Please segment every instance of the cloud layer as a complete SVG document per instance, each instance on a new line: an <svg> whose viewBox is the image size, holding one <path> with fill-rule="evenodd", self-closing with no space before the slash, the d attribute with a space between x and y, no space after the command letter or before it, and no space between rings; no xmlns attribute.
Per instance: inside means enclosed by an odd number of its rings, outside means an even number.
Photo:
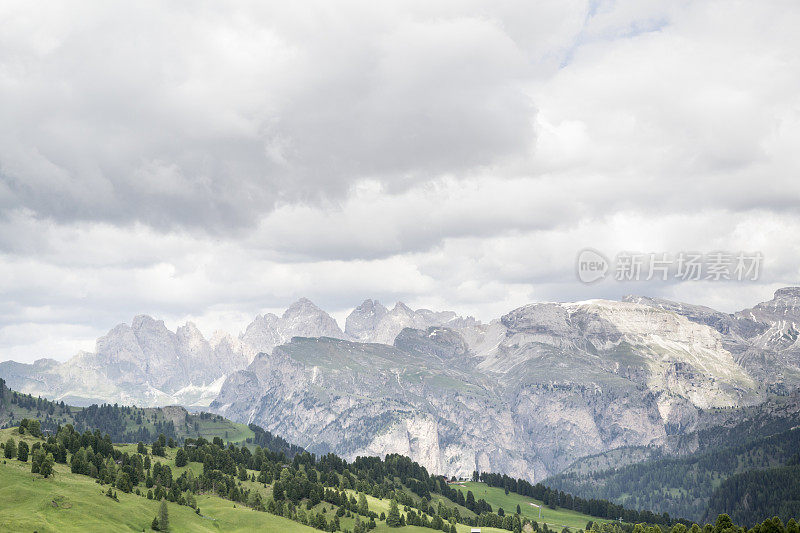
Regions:
<svg viewBox="0 0 800 533"><path fill-rule="evenodd" d="M488 320L527 301L617 297L629 293L662 295L734 310L768 298L775 287L800 282L800 190L797 186L800 121L799 7L792 3L550 2L509 2L240 4L233 8L214 3L113 5L101 2L67 6L6 2L0 11L0 359L67 358L116 323L147 312L174 324L192 318L207 332L219 327L237 331L257 312L279 309L303 295L340 316L366 297L458 311ZM763 277L756 283L579 283L574 274L575 255L587 245L612 255L619 251L758 250L765 255Z"/></svg>

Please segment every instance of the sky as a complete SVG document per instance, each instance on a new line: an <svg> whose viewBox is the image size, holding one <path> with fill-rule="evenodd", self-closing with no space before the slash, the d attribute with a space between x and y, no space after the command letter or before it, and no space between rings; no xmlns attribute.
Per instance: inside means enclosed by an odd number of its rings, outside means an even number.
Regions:
<svg viewBox="0 0 800 533"><path fill-rule="evenodd" d="M10 0L0 3L0 360L66 359L80 350L92 350L97 336L141 313L163 319L171 327L193 320L209 337L216 329L238 334L258 312L279 312L299 297L308 297L340 321L365 298L438 310L450 309L488 321L526 303L649 295L702 304L730 312L770 299L776 287L800 284L800 32L800 5L794 2L423 1L387 2L105 2L36 3ZM577 278L576 257L586 247L615 262L620 254L761 253L758 279L604 279L588 285Z"/></svg>

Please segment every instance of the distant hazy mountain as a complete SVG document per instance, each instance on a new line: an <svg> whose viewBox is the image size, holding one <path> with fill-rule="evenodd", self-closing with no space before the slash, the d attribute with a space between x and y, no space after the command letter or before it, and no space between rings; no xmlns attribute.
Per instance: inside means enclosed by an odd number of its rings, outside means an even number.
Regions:
<svg viewBox="0 0 800 533"><path fill-rule="evenodd" d="M291 305L281 317L270 314L258 316L237 339L229 335L219 335L211 342L207 341L194 324L188 323L172 332L160 321L147 316L136 316L130 324L119 324L97 341L95 353L82 352L62 364L45 358L31 365L9 362L0 363L0 376L4 377L10 386L20 391L83 405L94 402L115 402L145 406L176 404L191 406L208 406L218 393L225 378L234 371L245 368L259 352L271 352L274 346L288 342L294 336L343 336L334 319L305 298Z"/></svg>
<svg viewBox="0 0 800 533"><path fill-rule="evenodd" d="M477 321L472 318L461 318L451 311L435 312L425 309L413 310L403 303L398 301L390 311L379 302L368 299L353 310L346 320L345 332L349 339L361 342L367 342L387 344L391 345L399 333L405 328L425 329L431 326L438 326L463 327L477 325Z"/></svg>
<svg viewBox="0 0 800 533"><path fill-rule="evenodd" d="M226 375L247 365L248 361L239 342L224 336L213 345L206 340L194 324L189 323L172 332L160 321L144 315L134 318L131 324L120 324L97 340L95 353L82 352L62 364L52 360L41 360L31 365L6 362L0 364L0 373L11 387L29 393L80 404L104 401L143 405L164 405L168 404L205 405L216 395Z"/></svg>
<svg viewBox="0 0 800 533"><path fill-rule="evenodd" d="M271 313L257 316L240 337L251 359L259 352L271 353L274 347L288 342L294 337L321 337L344 338L344 335L334 319L307 299L303 298L293 304L279 317Z"/></svg>
<svg viewBox="0 0 800 533"><path fill-rule="evenodd" d="M758 405L771 395L788 393L800 385L800 346L797 342L800 288L778 290L772 300L732 315L705 307L643 297L629 297L622 301L530 304L487 324L446 311L413 310L399 301L391 310L374 300L366 300L347 317L343 332L332 317L304 298L281 315L258 315L239 337L222 336L209 343L190 323L174 332L149 317L137 317L131 325L119 325L98 341L95 353L82 353L64 363L44 359L31 365L0 363L0 374L13 388L57 399L117 401L142 405L205 405L237 421L256 423L317 453L333 450L346 457L394 452L408 454L434 472L468 476L473 470L498 471L537 480L562 470L576 459L623 446L659 444L715 423L730 423L714 409Z"/></svg>

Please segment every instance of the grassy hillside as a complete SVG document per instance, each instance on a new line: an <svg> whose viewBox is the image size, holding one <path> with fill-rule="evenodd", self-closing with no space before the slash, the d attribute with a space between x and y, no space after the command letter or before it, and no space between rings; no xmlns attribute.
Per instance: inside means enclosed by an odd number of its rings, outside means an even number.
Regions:
<svg viewBox="0 0 800 533"><path fill-rule="evenodd" d="M24 463L15 458L0 460L0 531L70 532L75 531L148 531L160 504L141 495L116 490L117 501L106 495L108 487L87 476L72 473L69 464L56 464L54 476L46 478L31 472L31 457ZM319 531L292 520L261 511L207 493L197 495L196 499L201 515L188 506L168 503L171 532L191 531L236 532L241 531L308 532ZM171 468L176 477L189 470L198 475L203 472L202 463L190 462L181 468L176 465L177 449L167 448L164 457L152 457ZM10 437L17 445L24 440L30 447L45 440L19 433L17 428L0 429L0 441L4 446ZM384 522L378 521L373 531L380 532L397 531L403 533L431 533L432 529L414 526L391 528ZM390 506L390 500L366 496L370 511L388 513ZM272 495L272 485L246 480L241 485L260 492L267 501ZM331 517L337 508L329 503L322 502L307 510L309 514L319 512ZM341 517L341 529L353 531L355 517ZM137 446L132 444L115 445L118 451L130 454L136 453ZM455 529L460 533L469 533L470 526L458 524ZM506 530L483 527L485 533L499 533ZM249 475L258 475L258 471L248 470ZM145 488L142 484L137 487L144 493ZM358 491L350 490L350 494L357 496ZM401 508L400 512L405 518L406 512Z"/></svg>
<svg viewBox="0 0 800 533"><path fill-rule="evenodd" d="M55 477L44 479L30 472L30 463L24 464L16 460L6 460L0 467L0 531L72 532L103 531L147 531L158 510L159 503L136 495L117 492L118 502L106 496L104 489L91 478L72 474L66 465L57 465ZM231 503L215 497L198 497L198 504L203 511L203 516L197 515L190 507L168 503L172 531L206 531L213 532L260 531L313 532L314 529L281 517L240 507L234 509Z"/></svg>
<svg viewBox="0 0 800 533"><path fill-rule="evenodd" d="M538 528L530 499L473 483L477 498L465 501L465 496L406 457L360 458L349 464L333 454L316 458L255 426L245 426L208 413L191 414L181 407L147 408L107 405L78 408L10 391L0 378L0 422L8 426L20 421L26 427L0 429L4 456L7 439L26 442L31 453L24 464L11 455L2 465L4 501L0 493L0 529L71 530L125 529L138 530L152 522L159 500L166 498L175 510L172 530L200 530L211 527L218 531L256 530L299 531L304 525L356 533L389 530L389 517L392 500L396 500L403 531L438 530L463 533L478 524L485 533ZM562 510L546 514L542 524L551 529L582 528L592 517L575 512ZM55 478L45 478L30 470L34 455L40 459L47 454L55 464ZM112 520L104 516L103 510L114 510ZM515 515L517 501L523 503L520 515ZM117 500L106 495L109 490L119 495ZM503 517L496 512L503 506L507 507Z"/></svg>
<svg viewBox="0 0 800 533"><path fill-rule="evenodd" d="M525 484L491 474L482 481L447 484L443 478L430 475L406 457L364 458L348 463L333 455L317 458L302 452L289 461L284 454L247 446L225 445L218 436L213 443L202 439L188 439L182 447L166 445L163 438L152 445L112 444L109 439L90 432L78 435L68 426L45 439L33 436L30 422L26 431L15 428L0 429L1 457L9 450L8 439L27 444L31 452L24 462L16 454L0 460L0 531L148 531L163 498L169 501L170 531L256 531L281 532L326 531L425 533L438 531L465 533L478 524L483 533L500 533L504 531L580 531L590 521L594 522L592 533L634 533L633 524L619 524L563 508L552 509L543 502L496 486L498 480L519 490ZM58 458L51 478L32 472L33 457L42 457L42 449ZM399 502L397 519L413 525L390 527L392 500ZM719 521L714 533L729 533L724 521ZM686 533L678 523L669 533ZM659 528L646 528L646 533L661 533Z"/></svg>
<svg viewBox="0 0 800 533"><path fill-rule="evenodd" d="M502 508L506 514L513 514L518 504L522 515L527 517L533 521L537 521L540 525L547 524L549 528L561 530L564 526L574 529L583 529L589 521L595 521L601 523L606 523L610 520L600 519L574 511L562 508L556 509L551 509L538 500L510 492L506 495L503 489L491 487L481 482L464 482L453 486L464 492L471 491L476 499L483 499L495 509Z"/></svg>

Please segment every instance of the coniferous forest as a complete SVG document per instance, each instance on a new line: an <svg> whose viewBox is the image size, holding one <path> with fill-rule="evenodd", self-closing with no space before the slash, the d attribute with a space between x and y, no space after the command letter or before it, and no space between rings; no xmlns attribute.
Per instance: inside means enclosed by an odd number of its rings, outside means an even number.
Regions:
<svg viewBox="0 0 800 533"><path fill-rule="evenodd" d="M119 445L112 433L128 443L130 437L150 435L127 422L131 416L141 425L153 412L125 406L95 405L80 409L10 391L0 380L0 395L4 416L13 419L11 411L38 412L45 422L34 417L18 419L16 433L39 439L28 448L27 442L10 439L2 445L7 459L31 457L31 473L55 476L53 465L67 465L71 474L91 477L107 489L107 495L115 499L117 491L156 501L163 500L199 510L196 496L209 493L244 506L328 531L342 530L342 520L355 518L353 531L369 531L381 520L451 532L460 524L522 531L527 524L535 531L550 531L547 525L493 505L441 476L430 475L423 467L404 456L360 457L350 463L331 453L317 457L251 424L253 435L240 445L225 442L222 438L176 437L174 422L152 426L166 430L153 439L140 439L134 448ZM714 489L702 527L680 516L633 509L602 498L582 498L562 490L497 473L473 472L472 481L540 501L550 509L569 509L598 519L586 525L587 530L609 533L664 533L743 531L746 526L754 532L796 532L800 458L796 451L782 467L746 472L731 477ZM788 432L702 457L702 465L729 468L742 457L779 458L797 449L797 432ZM640 477L648 477L649 483L658 483L659 478L643 475L640 465L621 469L621 479L634 484ZM364 496L392 502L390 517L371 508ZM675 475L682 463L677 461L660 471L665 476ZM313 511L323 502L336 509L332 516ZM202 412L200 420L218 420L217 416ZM74 423L52 424L69 415ZM269 498L257 487L270 488ZM195 462L200 470L184 468Z"/></svg>

